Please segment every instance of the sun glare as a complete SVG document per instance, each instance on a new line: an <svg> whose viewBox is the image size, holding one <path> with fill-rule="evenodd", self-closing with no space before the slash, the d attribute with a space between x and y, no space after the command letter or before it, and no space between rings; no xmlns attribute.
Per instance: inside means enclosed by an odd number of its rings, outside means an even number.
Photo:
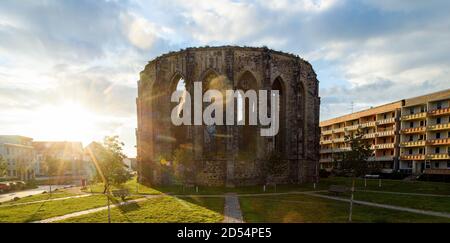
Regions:
<svg viewBox="0 0 450 243"><path fill-rule="evenodd" d="M89 139L91 135L95 132L95 116L80 105L75 103L64 103L60 105L44 107L36 111L36 115L33 119L34 126L42 137L48 137L48 139L85 141Z"/></svg>

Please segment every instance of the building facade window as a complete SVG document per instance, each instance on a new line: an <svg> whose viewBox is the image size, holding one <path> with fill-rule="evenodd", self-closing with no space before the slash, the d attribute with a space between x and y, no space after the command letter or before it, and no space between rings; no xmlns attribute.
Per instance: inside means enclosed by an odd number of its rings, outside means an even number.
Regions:
<svg viewBox="0 0 450 243"><path fill-rule="evenodd" d="M440 152L440 147L436 147L435 150L435 154L439 154Z"/></svg>

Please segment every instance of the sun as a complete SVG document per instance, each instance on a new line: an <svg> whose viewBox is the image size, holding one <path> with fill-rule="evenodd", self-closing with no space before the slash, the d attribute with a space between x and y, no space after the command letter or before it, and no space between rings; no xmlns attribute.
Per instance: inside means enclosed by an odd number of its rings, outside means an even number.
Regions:
<svg viewBox="0 0 450 243"><path fill-rule="evenodd" d="M39 130L40 137L44 137L57 140L78 141L85 141L89 139L95 131L95 125L96 119L95 115L90 112L78 103L68 102L57 105L42 107L36 111L32 122L35 128Z"/></svg>

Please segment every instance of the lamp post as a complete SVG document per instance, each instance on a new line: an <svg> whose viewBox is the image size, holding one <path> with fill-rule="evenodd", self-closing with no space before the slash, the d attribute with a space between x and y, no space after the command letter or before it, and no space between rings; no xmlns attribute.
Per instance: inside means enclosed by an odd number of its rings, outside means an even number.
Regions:
<svg viewBox="0 0 450 243"><path fill-rule="evenodd" d="M111 218L110 203L110 197L109 199L110 195L110 190L108 186L107 195L107 200L108 216L108 223L111 223Z"/></svg>

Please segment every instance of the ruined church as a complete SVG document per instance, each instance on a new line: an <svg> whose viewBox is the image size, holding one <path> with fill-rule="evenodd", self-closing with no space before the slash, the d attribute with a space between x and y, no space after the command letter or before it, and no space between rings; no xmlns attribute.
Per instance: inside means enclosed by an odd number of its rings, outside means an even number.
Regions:
<svg viewBox="0 0 450 243"><path fill-rule="evenodd" d="M300 183L313 181L318 177L319 143L319 110L320 104L318 80L311 64L295 55L272 50L265 47L257 48L251 47L222 46L191 48L165 54L149 62L140 74L137 103L138 127L136 131L138 172L139 180L155 185L177 183L175 161L182 151L188 151L182 159L188 160L189 167L185 165L182 169L190 172L189 183L207 186L235 186L263 184L268 182L281 183ZM171 94L176 90L183 90L193 96L194 82L201 82L204 90L210 89L255 90L278 91L279 131L275 136L260 136L261 124L251 125L247 122L242 125L187 125L175 126L171 120L172 109L178 104L171 102ZM248 111L252 109L243 97L236 105L237 110L235 117L248 122Z"/></svg>

